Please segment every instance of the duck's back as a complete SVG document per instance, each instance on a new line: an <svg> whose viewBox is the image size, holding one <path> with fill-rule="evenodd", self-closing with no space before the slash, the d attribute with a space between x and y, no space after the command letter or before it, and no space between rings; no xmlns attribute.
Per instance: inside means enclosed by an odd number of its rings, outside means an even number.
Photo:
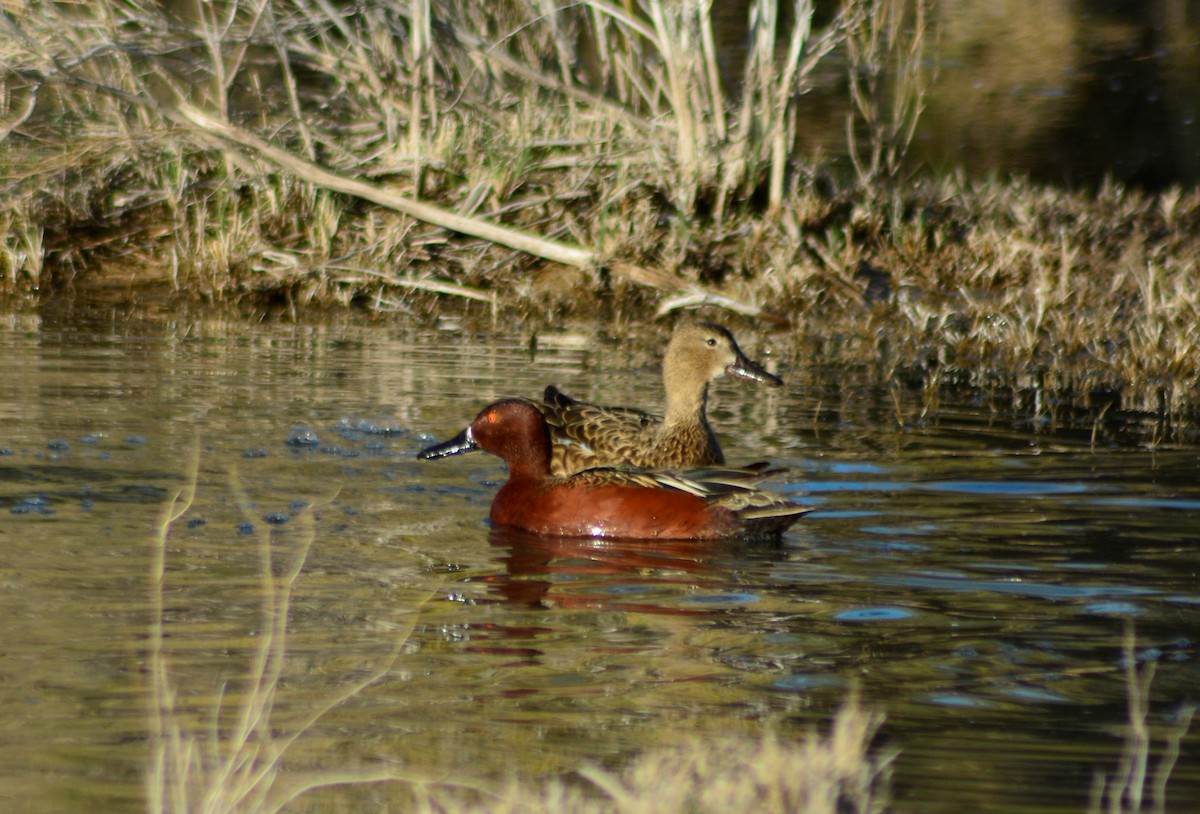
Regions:
<svg viewBox="0 0 1200 814"><path fill-rule="evenodd" d="M661 416L632 408L599 406L574 399L549 386L545 391L543 409L553 442L552 471L556 474L568 474L599 466L626 466L642 468L684 468L723 464L724 460L715 437L701 414L693 421L678 421L667 425Z"/></svg>

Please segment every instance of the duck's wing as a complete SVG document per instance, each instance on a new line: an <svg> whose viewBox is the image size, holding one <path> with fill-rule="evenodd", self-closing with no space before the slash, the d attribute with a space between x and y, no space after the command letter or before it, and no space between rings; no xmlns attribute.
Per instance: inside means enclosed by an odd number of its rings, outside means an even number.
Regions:
<svg viewBox="0 0 1200 814"><path fill-rule="evenodd" d="M618 406L603 406L581 401L565 395L553 385L548 385L545 390L541 407L551 426L575 427L592 425L609 428L620 426L633 428L639 430L661 423L662 416L635 408Z"/></svg>
<svg viewBox="0 0 1200 814"><path fill-rule="evenodd" d="M786 472L786 468L774 467L768 462L757 462L745 467L713 467L689 470L679 473L654 473L657 480L665 486L685 490L703 498L713 506L719 506L735 513L745 525L746 533L752 536L777 536L813 509L786 500L774 493L759 488L758 484L767 478Z"/></svg>
<svg viewBox="0 0 1200 814"><path fill-rule="evenodd" d="M736 510L744 525L747 537L776 538L798 521L802 517L813 509L785 501L776 501L768 505Z"/></svg>
<svg viewBox="0 0 1200 814"><path fill-rule="evenodd" d="M679 473L689 479L714 485L722 484L735 488L752 488L766 480L788 472L788 467L776 466L767 461L759 461L747 465L735 467L726 466L690 467Z"/></svg>
<svg viewBox="0 0 1200 814"><path fill-rule="evenodd" d="M633 408L602 406L580 401L567 396L552 385L546 388L541 407L554 443L578 445L592 452L602 454L610 450L636 446L643 432L661 423L662 417Z"/></svg>
<svg viewBox="0 0 1200 814"><path fill-rule="evenodd" d="M736 497L744 506L776 499L756 486L765 476L785 471L768 469L766 464L756 464L745 468L721 467L681 470L650 470L627 467L600 466L586 469L571 475L571 480L588 486L605 485L624 485L685 492L712 502L722 501Z"/></svg>
<svg viewBox="0 0 1200 814"><path fill-rule="evenodd" d="M627 486L648 489L669 489L677 491L693 491L687 487L682 488L673 482L670 473L664 473L632 468L605 466L595 466L574 473L565 480L569 483L582 485L592 488L602 486Z"/></svg>
<svg viewBox="0 0 1200 814"><path fill-rule="evenodd" d="M736 514L744 525L746 536L770 537L779 535L812 509L783 499L773 493L756 488L764 476L775 474L784 470L770 468L769 464L759 463L745 468L715 467L682 471L658 471L611 467L599 467L585 470L568 477L565 482L585 485L589 487L620 485L642 488L677 491L695 495L715 507L720 507Z"/></svg>

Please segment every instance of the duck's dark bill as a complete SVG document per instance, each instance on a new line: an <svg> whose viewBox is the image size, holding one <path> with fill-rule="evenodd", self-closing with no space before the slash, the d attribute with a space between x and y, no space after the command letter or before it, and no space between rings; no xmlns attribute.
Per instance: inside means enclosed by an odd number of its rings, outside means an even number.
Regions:
<svg viewBox="0 0 1200 814"><path fill-rule="evenodd" d="M726 368L726 374L736 376L777 387L783 384L782 379L770 373L744 356L739 354L737 361Z"/></svg>
<svg viewBox="0 0 1200 814"><path fill-rule="evenodd" d="M423 449L418 454L418 458L424 460L436 459L462 453L473 451L478 449L469 427L458 435L451 439Z"/></svg>

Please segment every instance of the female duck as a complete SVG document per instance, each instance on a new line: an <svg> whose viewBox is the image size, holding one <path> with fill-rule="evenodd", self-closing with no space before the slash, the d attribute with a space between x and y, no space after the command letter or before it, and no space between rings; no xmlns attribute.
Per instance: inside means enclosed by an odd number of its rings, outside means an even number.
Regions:
<svg viewBox="0 0 1200 814"><path fill-rule="evenodd" d="M666 413L662 417L631 408L599 406L569 398L552 385L546 388L542 408L553 439L552 472L563 475L598 466L627 466L658 469L717 465L724 464L724 457L706 415L708 384L726 373L777 387L783 381L746 357L727 328L708 322L681 326L672 337L664 357L663 376L666 395Z"/></svg>
<svg viewBox="0 0 1200 814"><path fill-rule="evenodd" d="M420 459L433 459L483 448L505 460L509 478L496 495L490 511L491 522L542 535L639 539L715 539L738 536L778 536L809 510L756 489L756 482L768 474L762 468L706 470L681 474L596 468L568 476L551 475L551 434L539 408L529 401L513 399L490 403L461 434L452 439L419 452Z"/></svg>

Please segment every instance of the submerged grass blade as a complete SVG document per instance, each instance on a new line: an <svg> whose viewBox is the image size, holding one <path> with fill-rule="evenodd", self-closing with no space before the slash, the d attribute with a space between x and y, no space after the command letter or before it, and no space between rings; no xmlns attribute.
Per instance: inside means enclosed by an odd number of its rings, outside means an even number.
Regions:
<svg viewBox="0 0 1200 814"><path fill-rule="evenodd" d="M1164 738L1165 748L1153 773L1150 768L1153 744L1153 735L1148 721L1150 710L1150 691L1155 671L1155 663L1151 661L1142 664L1140 671L1134 629L1131 623L1126 625L1122 645L1122 666L1127 702L1127 727L1122 746L1122 752L1115 775L1110 777L1100 771L1094 777L1088 808L1089 814L1162 814L1166 811L1168 779L1179 755L1180 743L1190 727L1195 711L1194 705L1189 704L1180 709Z"/></svg>
<svg viewBox="0 0 1200 814"><path fill-rule="evenodd" d="M394 772L362 772L352 769L309 777L293 777L282 764L289 751L327 715L387 677L416 626L415 612L380 663L365 676L344 686L290 730L281 730L272 718L280 699L280 682L287 659L288 620L292 599L316 534L314 511L334 498L309 505L294 518L300 541L280 575L276 576L272 534L257 522L259 566L262 589L262 627L245 681L247 687L228 727L222 723L224 687L218 691L216 704L203 734L184 723L164 647L164 593L166 576L166 547L172 525L187 513L195 499L199 465L199 442L193 450L190 480L167 502L155 531L151 573L152 614L149 653L151 669L150 705L151 755L146 781L149 809L159 814L196 811L215 814L275 812L310 790L330 785L385 782L421 783L430 780ZM246 516L253 519L248 498L235 471L231 476L232 488ZM417 608L438 592L436 584Z"/></svg>

